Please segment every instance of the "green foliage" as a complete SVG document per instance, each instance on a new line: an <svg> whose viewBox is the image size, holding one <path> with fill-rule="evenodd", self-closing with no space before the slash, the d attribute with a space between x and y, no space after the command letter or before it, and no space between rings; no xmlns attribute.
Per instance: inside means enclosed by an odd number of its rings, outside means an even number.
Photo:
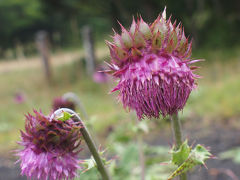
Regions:
<svg viewBox="0 0 240 180"><path fill-rule="evenodd" d="M32 0L2 0L0 3L0 20L1 24L0 35L0 46L4 48L13 48L16 40L26 43L32 42L35 34L37 30L45 29L49 32L55 45L60 45L66 47L67 43L73 46L80 43L79 32L82 26L88 24L92 26L97 36L103 41L102 35L111 32L111 27L117 30L121 30L116 20L118 20L125 25L129 25L133 15L141 14L144 19L149 22L155 19L163 8L167 5L168 15L172 14L174 19L183 22L187 34L191 34L195 40L195 44L210 47L226 47L236 45L239 41L237 37L240 28L238 14L238 0L234 0L230 2L226 1L190 1L180 0L177 2L174 0L166 0L162 1L152 0L145 1L145 0L134 1L124 0L119 1L113 0L104 0L100 1L94 0ZM59 38L55 38L57 33Z"/></svg>
<svg viewBox="0 0 240 180"><path fill-rule="evenodd" d="M210 158L211 158L212 155L211 154L208 149L203 146L199 144L191 151L190 157L197 163L195 164L201 165L205 165L205 161Z"/></svg>
<svg viewBox="0 0 240 180"><path fill-rule="evenodd" d="M114 154L117 154L118 158L116 160L115 166L112 171L114 179L118 180L127 179L132 180L136 180L140 179L141 168L139 164L139 148L137 144L135 143L122 144L116 143L118 144L114 144ZM146 173L146 179L149 180L155 180L153 179L163 180L174 170L175 166L170 164L161 164L161 163L164 159L169 160L170 156L168 156L168 147L160 146L156 146L144 145L144 149L146 164L145 163Z"/></svg>
<svg viewBox="0 0 240 180"><path fill-rule="evenodd" d="M118 156L113 158L107 166L111 175L114 180L120 180L124 179L133 180L139 180L141 171L139 164L138 150L138 145L135 143L113 143L110 152ZM176 169L175 165L167 163L161 164L163 160L169 161L170 157L168 154L168 147L162 146L155 146L145 145L144 148L146 162L145 166L146 180L166 180L169 175ZM93 160L90 159L83 164L88 163L87 167L88 167L87 171L80 173L80 179L100 179Z"/></svg>
<svg viewBox="0 0 240 180"><path fill-rule="evenodd" d="M76 178L76 180L78 179L81 180L81 179L88 180L101 180L101 176L98 171L97 168L92 168L87 171L83 173L81 172L79 172L79 178Z"/></svg>
<svg viewBox="0 0 240 180"><path fill-rule="evenodd" d="M211 154L205 147L199 144L193 149L192 148L188 146L187 141L186 141L181 145L180 150L175 151L172 151L172 163L177 164L178 166L178 167L168 178L168 180L170 180L188 171L194 167L198 165L205 165L205 161L210 158L211 158L212 155Z"/></svg>
<svg viewBox="0 0 240 180"><path fill-rule="evenodd" d="M92 155L90 159L86 159L85 158L84 163L82 163L84 167L84 172L87 171L88 171L93 168L96 167L96 163L93 157L92 158Z"/></svg>
<svg viewBox="0 0 240 180"><path fill-rule="evenodd" d="M175 149L174 145L172 151L171 149L172 159L172 163L179 166L187 159L191 151L191 147L189 147L188 142L186 139L183 144L182 144L178 150L175 150Z"/></svg>
<svg viewBox="0 0 240 180"><path fill-rule="evenodd" d="M0 20L1 24L0 33L0 41L1 46L10 46L9 42L13 42L13 40L16 41L16 39L21 39L24 34L23 30L29 29L34 26L43 21L45 16L44 15L41 9L42 9L41 5L39 1L40 0L6 0L8 1L2 0L4 1L0 1ZM30 40L28 36L24 38ZM34 32L29 33L33 36ZM21 32L22 34L19 33ZM19 36L21 37L16 37Z"/></svg>
<svg viewBox="0 0 240 180"><path fill-rule="evenodd" d="M231 149L227 151L220 153L219 156L221 159L232 159L233 161L234 162L238 164L240 164L240 147L236 147L236 148Z"/></svg>

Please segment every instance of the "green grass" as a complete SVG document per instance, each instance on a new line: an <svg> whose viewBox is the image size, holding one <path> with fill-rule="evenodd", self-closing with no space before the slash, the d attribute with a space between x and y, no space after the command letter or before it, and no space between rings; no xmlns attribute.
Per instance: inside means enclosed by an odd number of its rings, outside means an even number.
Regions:
<svg viewBox="0 0 240 180"><path fill-rule="evenodd" d="M239 76L229 79L228 79L221 83L217 84L208 85L204 85L200 87L194 92L192 94L188 104L187 108L189 108L197 114L202 117L207 117L211 119L225 119L240 115L240 93L239 95L240 87L240 82L239 80L240 76L238 75Z"/></svg>
<svg viewBox="0 0 240 180"><path fill-rule="evenodd" d="M54 69L54 78L53 85L49 86L45 81L42 71L38 68L32 70L12 72L1 74L0 79L1 84L0 91L0 96L1 100L0 107L0 152L4 152L6 150L14 148L16 146L16 142L19 138L19 129L23 129L24 125L24 116L27 112L31 113L33 109L42 110L44 114L49 114L51 111L51 105L54 97L63 95L66 92L70 91L76 93L80 98L88 113L91 118L92 125L97 133L101 133L103 130L116 121L122 119L127 116L122 107L113 100L117 97L108 94L110 90L110 86L102 84L97 84L79 72L81 68L77 71L73 73L72 70L76 65L67 65L55 68ZM14 101L14 94L19 91L24 93L26 97L26 101L21 104L16 104Z"/></svg>
<svg viewBox="0 0 240 180"><path fill-rule="evenodd" d="M240 58L239 48L232 50L223 50L205 51L207 50L197 52L197 57L203 57L206 61L199 64L202 68L197 73L204 77L199 80L199 85L197 89L192 93L189 101L187 107L196 114L202 117L207 117L210 119L227 119L236 116L240 115L240 80L240 67L239 56Z"/></svg>
<svg viewBox="0 0 240 180"><path fill-rule="evenodd" d="M58 67L54 67L54 78L53 85L49 86L45 81L41 67L33 69L2 73L0 76L1 87L0 85L0 97L1 101L0 106L0 152L4 152L17 147L16 142L19 138L19 129L24 129L24 115L28 112L32 112L33 109L42 110L45 115L51 112L51 104L54 97L60 96L69 91L76 93L80 98L88 113L91 118L91 127L97 134L104 135L106 130L110 126L116 126L124 124L123 121L128 121L130 118L128 113L123 110L122 105L116 101L116 94L108 94L114 84L96 84L89 78L84 75L83 70L77 61L71 64ZM202 57L207 60L201 64L202 68L197 73L205 77L199 81L199 88L192 94L184 112L187 116L189 112L204 118L217 119L229 118L240 115L240 64L237 60L236 52L233 57L231 53L227 52L228 55L223 56L221 51L211 53L203 51L195 53L194 57ZM20 91L26 95L27 101L21 105L14 102L14 94ZM223 58L228 58L228 61L223 61Z"/></svg>

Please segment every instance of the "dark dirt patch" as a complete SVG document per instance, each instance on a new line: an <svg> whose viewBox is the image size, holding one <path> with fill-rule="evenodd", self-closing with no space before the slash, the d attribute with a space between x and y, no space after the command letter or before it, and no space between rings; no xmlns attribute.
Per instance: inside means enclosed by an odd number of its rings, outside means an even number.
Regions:
<svg viewBox="0 0 240 180"><path fill-rule="evenodd" d="M185 136L189 141L189 144L202 144L206 147L210 147L211 152L214 156L218 157L219 153L223 152L236 147L240 146L240 130L234 127L221 125L208 125L208 127L201 125L200 121L199 124L195 124L188 127L184 126L183 129ZM188 175L188 179L193 180L240 180L240 164L236 164L231 160L222 160L218 158L216 159L212 159L208 160L206 164L208 168L198 166L195 170ZM147 140L148 143L152 145L167 145L172 144L172 137L171 132L167 131L165 132L161 132L161 134L151 136L151 140Z"/></svg>
<svg viewBox="0 0 240 180"><path fill-rule="evenodd" d="M4 157L5 158L0 158L0 180L27 180L27 178L20 175L20 173L19 164L14 165L14 160Z"/></svg>
<svg viewBox="0 0 240 180"><path fill-rule="evenodd" d="M205 144L203 145L207 146L211 147L211 153L217 157L218 157L218 154L225 151L235 147L240 146L240 131L236 129L232 128L216 127L218 128L211 129L211 132L204 134L204 137L199 138L194 136L190 139L196 139L196 143ZM195 171L194 175L190 176L191 178L189 179L198 180L206 179L211 180L236 180L237 177L240 177L240 164L236 164L232 161L230 160L212 159L207 162L207 165L208 169L202 168L202 170L198 172L199 171Z"/></svg>
<svg viewBox="0 0 240 180"><path fill-rule="evenodd" d="M0 180L27 180L27 178L20 175L20 171L18 167L11 168L7 167L0 167Z"/></svg>

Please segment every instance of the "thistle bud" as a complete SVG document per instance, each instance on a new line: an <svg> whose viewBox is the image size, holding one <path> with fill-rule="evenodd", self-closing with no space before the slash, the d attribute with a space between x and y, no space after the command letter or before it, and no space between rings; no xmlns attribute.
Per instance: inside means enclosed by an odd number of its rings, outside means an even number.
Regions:
<svg viewBox="0 0 240 180"><path fill-rule="evenodd" d="M135 22L134 17L129 32L122 26L122 35L115 34L113 38L114 42L110 43L111 61L109 73L110 71L114 77L119 79L117 86L112 91L119 91L119 98L125 107L136 111L136 112L140 120L143 116L159 118L160 114L164 116L173 114L183 109L186 102L191 92L196 86L196 80L199 76L194 74L190 65L190 64L199 60L192 61L190 58L191 54L192 44L185 35L181 25L176 26L176 22L172 24L171 20L166 18L166 8L163 13L151 24L149 25L141 18Z"/></svg>

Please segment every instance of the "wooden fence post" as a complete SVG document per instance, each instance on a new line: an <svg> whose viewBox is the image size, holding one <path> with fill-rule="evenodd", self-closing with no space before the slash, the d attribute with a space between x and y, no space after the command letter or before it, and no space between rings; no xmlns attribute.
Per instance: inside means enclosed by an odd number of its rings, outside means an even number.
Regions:
<svg viewBox="0 0 240 180"><path fill-rule="evenodd" d="M51 82L52 78L52 74L50 64L49 46L49 44L48 33L45 31L38 31L36 35L36 42L37 48L41 57L43 64L44 69L46 78L49 84Z"/></svg>
<svg viewBox="0 0 240 180"><path fill-rule="evenodd" d="M96 64L95 60L94 43L92 35L92 31L90 27L87 25L83 27L82 32L83 44L85 53L86 65L87 74L90 76L92 76L95 70L95 66Z"/></svg>

